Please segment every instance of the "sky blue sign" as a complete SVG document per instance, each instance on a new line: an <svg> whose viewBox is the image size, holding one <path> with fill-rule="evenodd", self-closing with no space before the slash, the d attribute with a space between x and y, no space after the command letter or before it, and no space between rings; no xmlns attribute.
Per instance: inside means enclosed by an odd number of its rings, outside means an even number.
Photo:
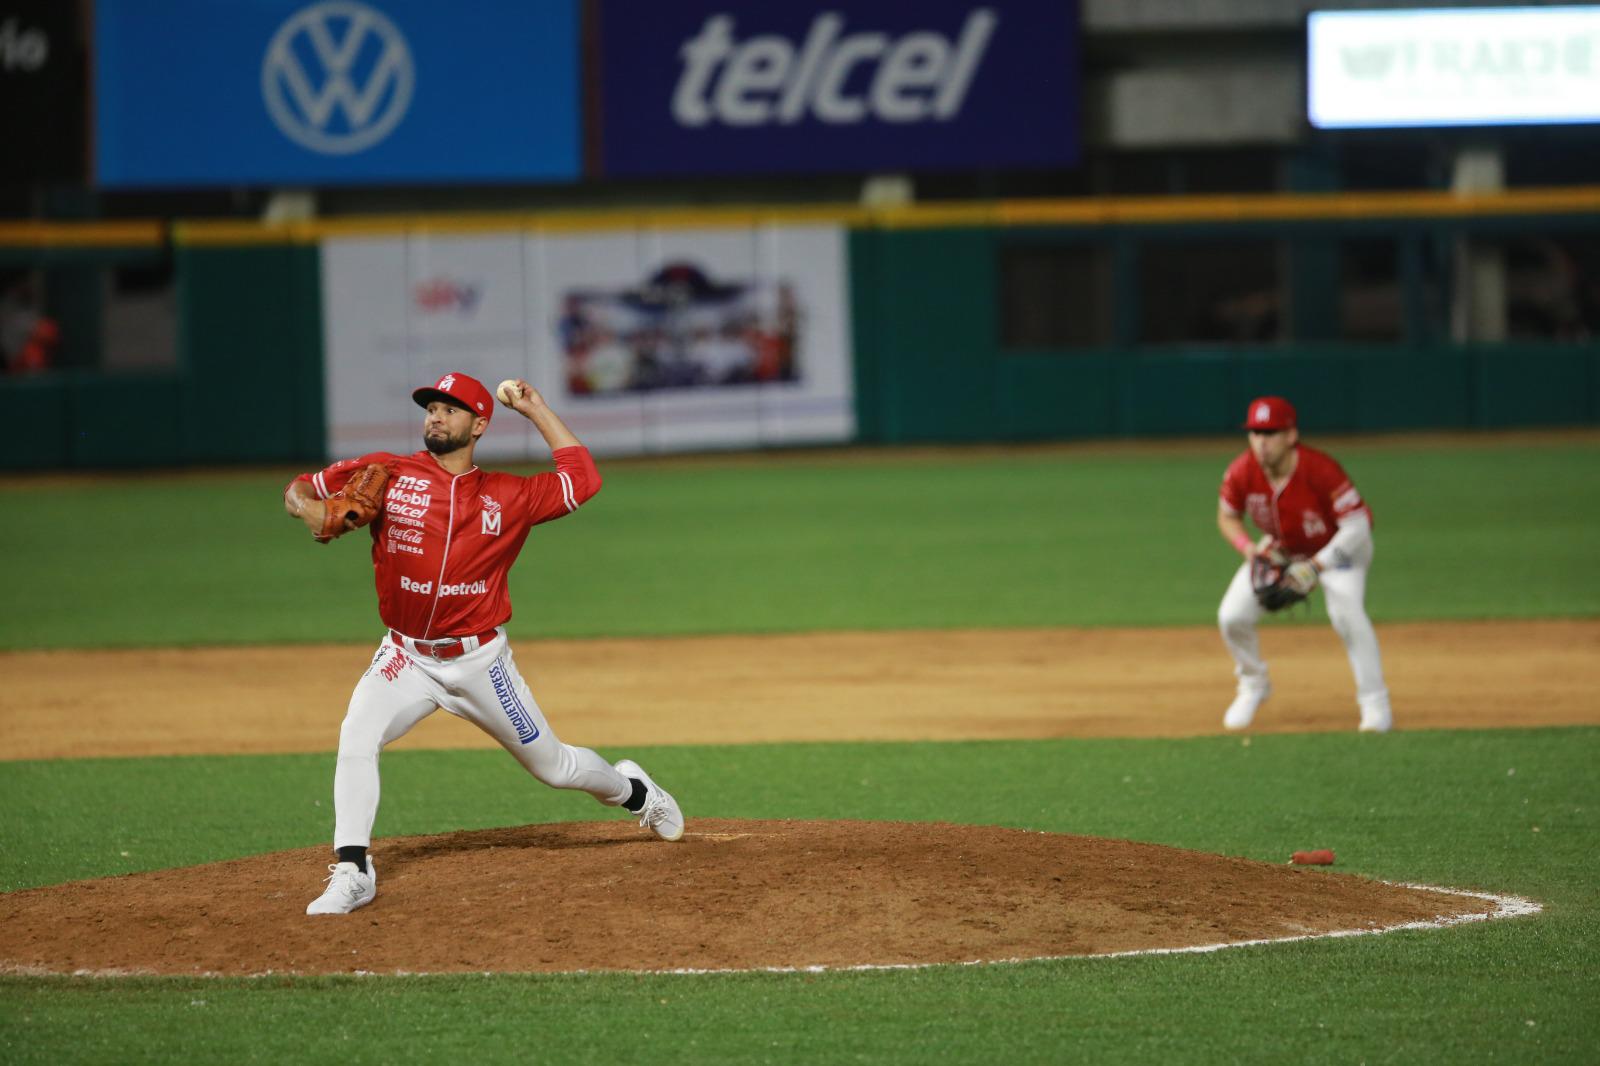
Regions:
<svg viewBox="0 0 1600 1066"><path fill-rule="evenodd" d="M1079 88L1076 8L1072 0L853 0L848 5L810 0L779 4L742 0L601 0L599 169L610 175L665 175L1059 166L1076 162L1079 148Z"/></svg>
<svg viewBox="0 0 1600 1066"><path fill-rule="evenodd" d="M102 186L146 186L561 180L576 177L579 167L577 0L485 0L456 4L420 0L97 0L94 24L96 175Z"/></svg>

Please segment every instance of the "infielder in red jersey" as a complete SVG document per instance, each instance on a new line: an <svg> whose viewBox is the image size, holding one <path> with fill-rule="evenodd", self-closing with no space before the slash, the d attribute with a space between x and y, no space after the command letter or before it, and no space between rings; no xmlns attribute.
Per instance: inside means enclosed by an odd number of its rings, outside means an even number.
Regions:
<svg viewBox="0 0 1600 1066"><path fill-rule="evenodd" d="M1270 396L1253 400L1247 410L1248 448L1229 465L1221 486L1217 522L1221 535L1245 557L1220 603L1218 618L1222 636L1235 662L1238 693L1223 718L1226 729L1246 729L1271 691L1267 667L1260 654L1257 626L1263 611L1252 590L1251 564L1257 552L1276 551L1291 559L1285 578L1303 593L1322 586L1331 623L1344 643L1354 675L1362 732L1387 732L1393 722L1376 633L1364 607L1365 586L1373 555L1372 514L1346 473L1331 456L1300 443L1295 409L1285 398ZM1243 522L1245 514L1265 536L1253 543Z"/></svg>
<svg viewBox="0 0 1600 1066"><path fill-rule="evenodd" d="M534 388L519 379L502 401L533 423L552 450L556 471L525 477L483 471L473 464L473 450L493 415L493 401L484 386L469 376L453 372L412 395L425 412L422 450L405 456L379 452L296 477L284 492L285 509L316 534L323 530L325 503L358 471L375 462L389 470L382 510L369 527L379 615L388 630L352 695L341 727L334 787L336 861L324 893L307 907L307 914L343 914L369 903L375 895L375 870L367 853L379 800L378 753L439 707L478 726L506 748L533 776L551 787L587 791L603 804L626 808L664 840L681 840L685 822L676 801L630 759L611 765L595 752L559 741L519 673L503 627L512 613L506 578L533 526L568 515L600 491L601 478L590 454Z"/></svg>

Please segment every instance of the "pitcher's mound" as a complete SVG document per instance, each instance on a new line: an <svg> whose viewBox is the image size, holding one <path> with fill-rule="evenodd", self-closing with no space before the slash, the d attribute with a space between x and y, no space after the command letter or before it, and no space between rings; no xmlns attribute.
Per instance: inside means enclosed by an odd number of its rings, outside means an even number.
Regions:
<svg viewBox="0 0 1600 1066"><path fill-rule="evenodd" d="M380 841L374 855L379 887L374 903L347 916L306 917L303 908L320 893L328 855L321 847L0 895L0 971L195 974L649 970L883 966L1102 954L1364 930L1496 911L1492 900L1381 883L1345 875L1116 840L954 824L696 819L682 843L666 844L625 821L536 825Z"/></svg>

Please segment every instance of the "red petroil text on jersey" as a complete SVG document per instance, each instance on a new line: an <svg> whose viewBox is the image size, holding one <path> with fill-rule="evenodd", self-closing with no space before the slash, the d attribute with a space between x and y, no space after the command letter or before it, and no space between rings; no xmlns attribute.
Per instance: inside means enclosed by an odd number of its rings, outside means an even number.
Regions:
<svg viewBox="0 0 1600 1066"><path fill-rule="evenodd" d="M1310 557L1331 541L1340 520L1359 512L1371 513L1348 476L1330 455L1301 444L1295 469L1284 484L1274 489L1253 453L1248 449L1232 461L1224 476L1221 489L1221 503L1228 513L1238 516L1247 513L1261 531L1273 536L1285 552L1296 557Z"/></svg>
<svg viewBox="0 0 1600 1066"><path fill-rule="evenodd" d="M512 613L507 576L533 526L568 515L600 490L601 478L588 449L578 446L554 451L556 471L523 477L473 468L460 475L449 474L425 449L408 456L378 453L338 462L316 473L300 475L322 500L340 490L353 474L372 462L385 463L391 471L382 513L369 527L380 618L390 629L421 640L483 633L509 620Z"/></svg>

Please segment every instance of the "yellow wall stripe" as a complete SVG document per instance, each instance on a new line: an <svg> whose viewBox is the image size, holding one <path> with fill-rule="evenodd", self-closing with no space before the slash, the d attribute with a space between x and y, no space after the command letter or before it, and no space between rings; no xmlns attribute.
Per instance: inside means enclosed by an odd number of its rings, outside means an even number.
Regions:
<svg viewBox="0 0 1600 1066"><path fill-rule="evenodd" d="M322 219L284 224L199 220L174 222L169 226L174 242L189 246L313 243L327 237L391 236L405 233L451 235L513 231L559 233L601 230L710 228L814 223L897 229L959 226L1102 225L1176 224L1198 222L1303 221L1410 217L1461 218L1518 215L1600 213L1600 186L1522 189L1467 196L1437 191L1168 197L1120 197L915 204L896 208L866 208L854 205L701 207L459 215L396 215ZM148 220L123 222L0 222L0 247L37 249L88 247L160 247L169 230L167 223Z"/></svg>
<svg viewBox="0 0 1600 1066"><path fill-rule="evenodd" d="M164 242L167 228L163 223L149 220L120 222L30 222L0 221L0 247L17 248L135 247L159 247Z"/></svg>

